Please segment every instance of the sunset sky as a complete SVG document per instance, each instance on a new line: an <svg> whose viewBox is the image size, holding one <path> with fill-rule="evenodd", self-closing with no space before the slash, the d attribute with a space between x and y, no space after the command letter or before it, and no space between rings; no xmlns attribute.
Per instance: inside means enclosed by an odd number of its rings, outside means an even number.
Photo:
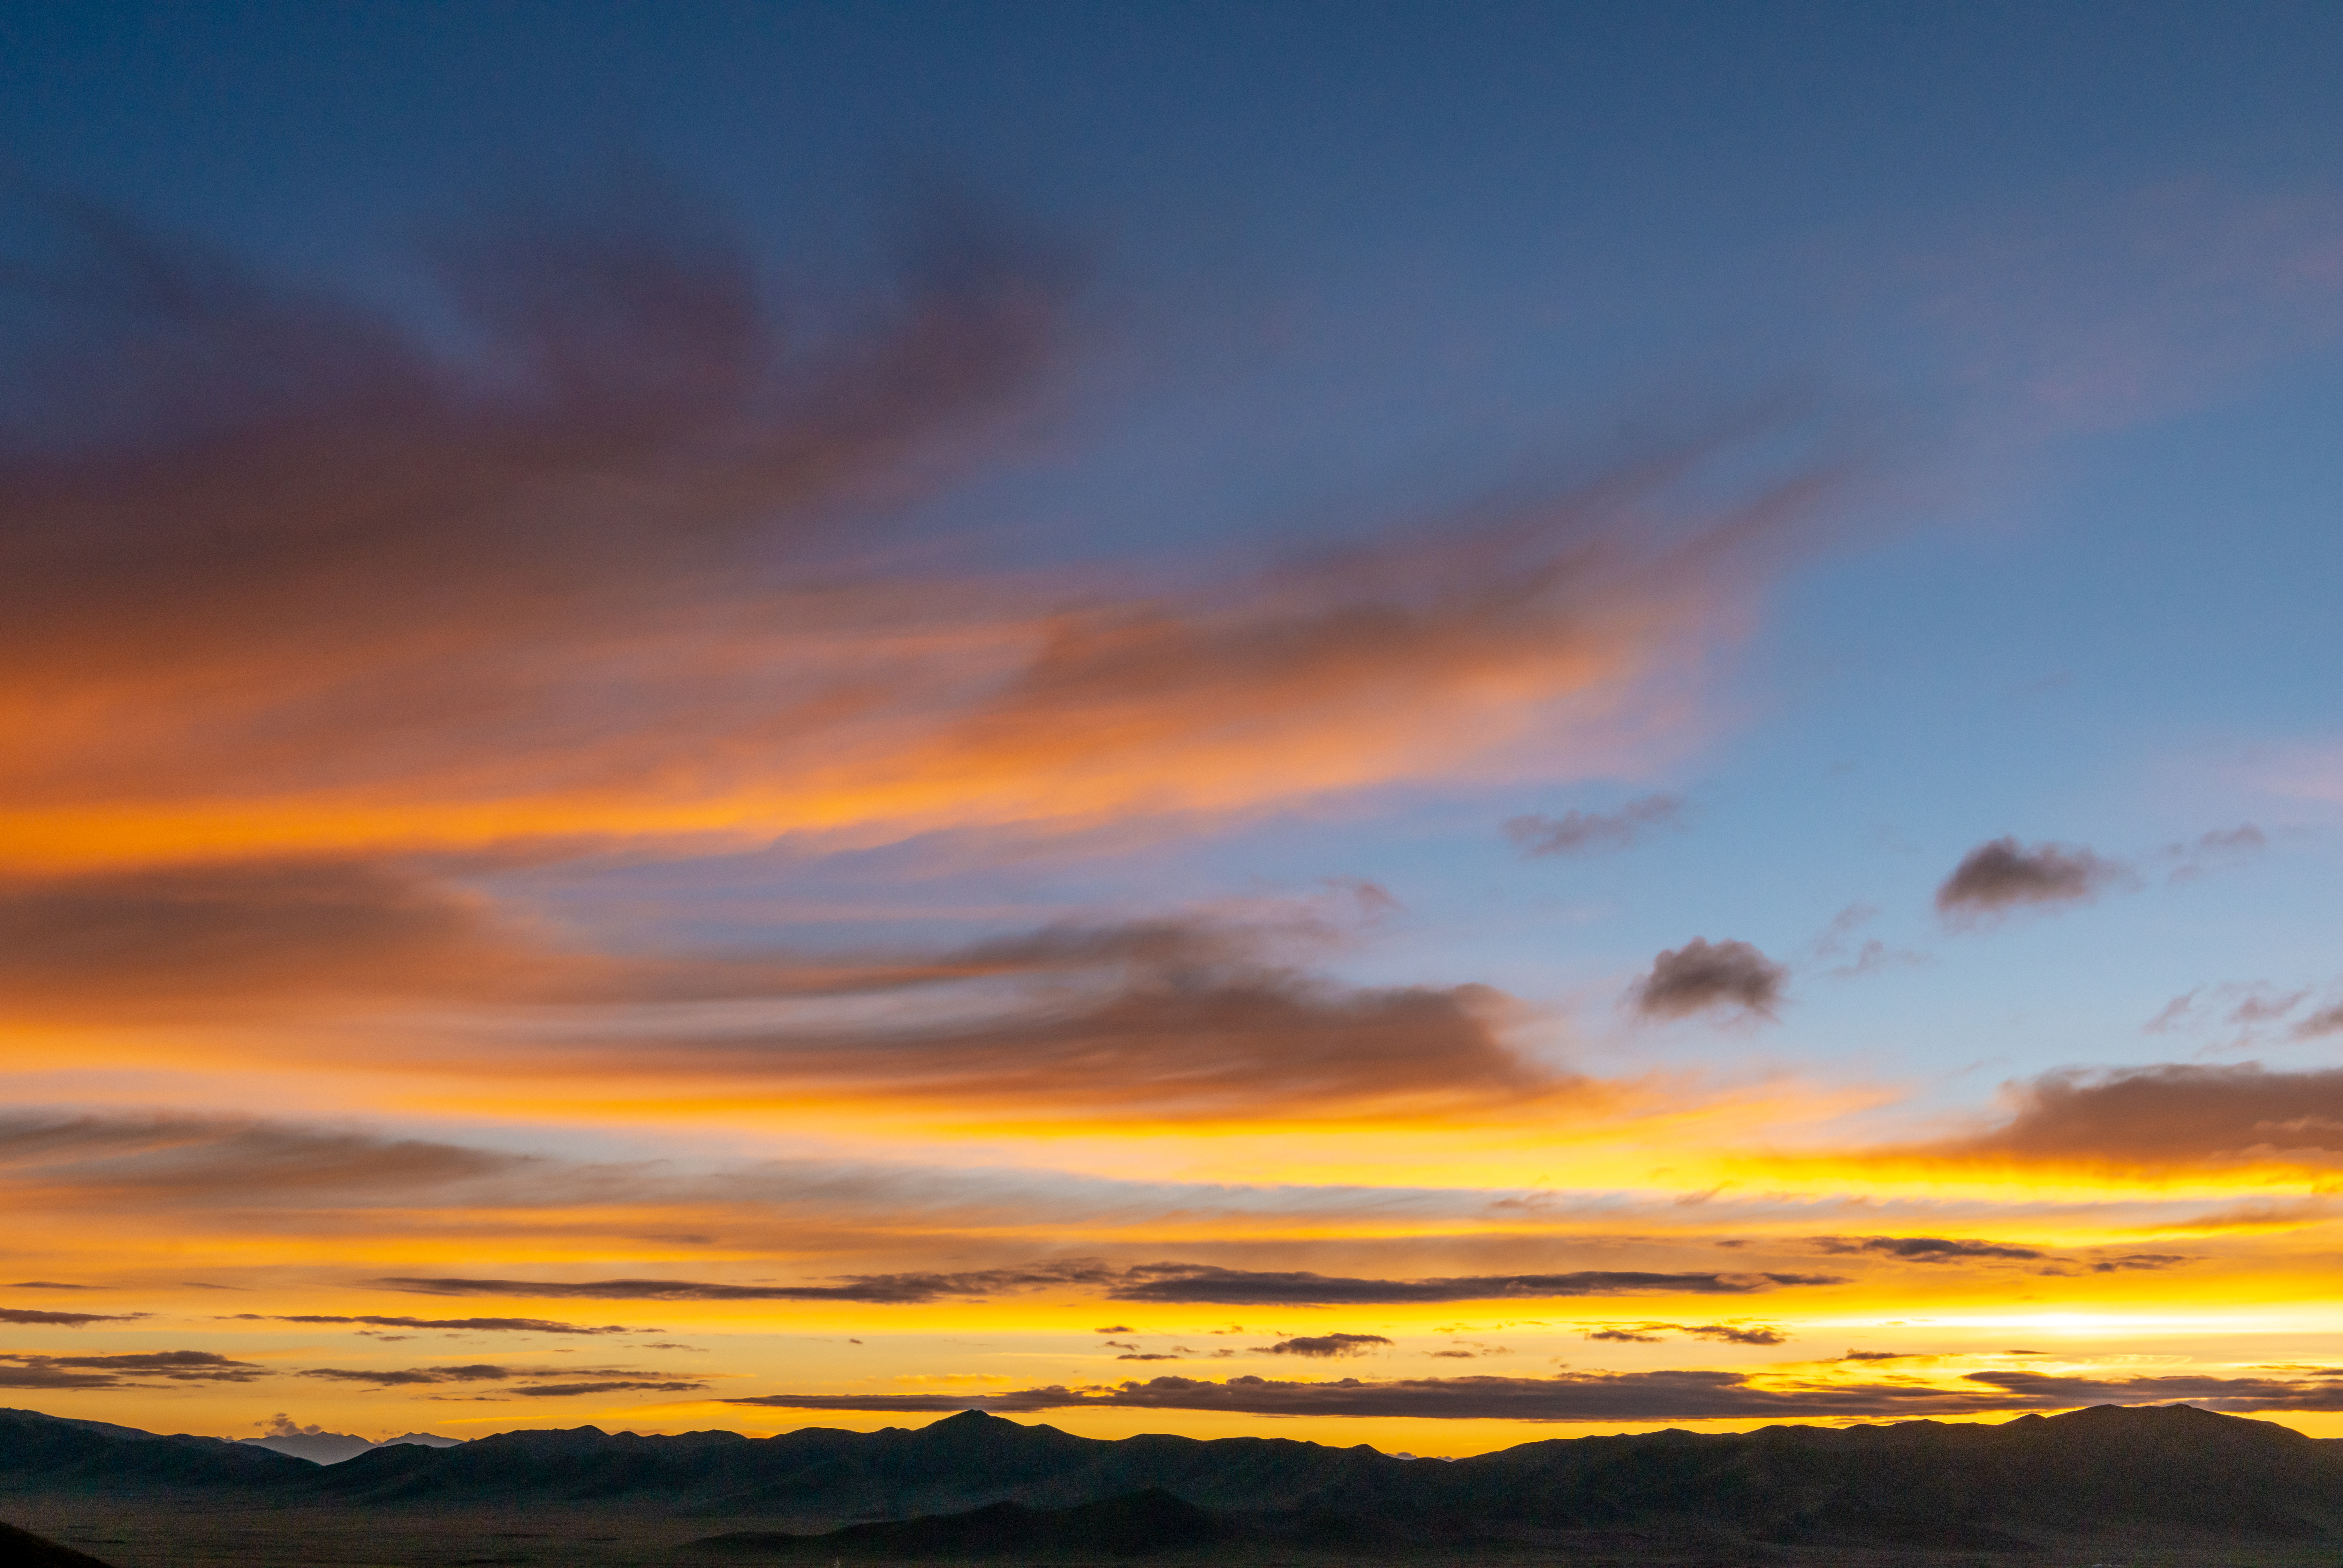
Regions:
<svg viewBox="0 0 2343 1568"><path fill-rule="evenodd" d="M2016 1413L2176 1399L2343 1436L2343 9L2307 5L0 5L0 1403L173 1432L881 1428L977 1407L1087 1434L1259 1432L1447 1455L1579 1432Z"/></svg>

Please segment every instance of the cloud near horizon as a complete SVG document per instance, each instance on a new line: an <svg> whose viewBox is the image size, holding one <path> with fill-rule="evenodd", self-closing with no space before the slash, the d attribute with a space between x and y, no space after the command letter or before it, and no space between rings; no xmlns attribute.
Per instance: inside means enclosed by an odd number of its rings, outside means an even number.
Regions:
<svg viewBox="0 0 2343 1568"><path fill-rule="evenodd" d="M2167 1375L2090 1378L1998 1371L1968 1372L1951 1383L1761 1379L1753 1374L1723 1371L1564 1372L1544 1379L1494 1376L1302 1382L1240 1376L1219 1382L1169 1376L1105 1386L1047 1387L975 1396L777 1394L731 1397L724 1402L750 1407L915 1413L980 1410L1001 1414L1085 1408L1209 1411L1266 1416L1322 1416L1539 1422L1785 1420L1881 1417L1906 1419L2069 1409L2096 1403L2177 1402L2235 1412L2343 1410L2343 1370L2323 1369L2309 1377L2275 1378Z"/></svg>
<svg viewBox="0 0 2343 1568"><path fill-rule="evenodd" d="M648 1279L568 1282L497 1279L387 1277L374 1282L387 1288L430 1294L650 1301L832 1301L882 1304L912 1304L1070 1286L1100 1291L1107 1300L1165 1304L1366 1305L1649 1294L1740 1295L1785 1288L1845 1284L1838 1276L1786 1273L1648 1272L1596 1270L1566 1274L1478 1276L1403 1281L1330 1277L1310 1272L1259 1272L1197 1263L1166 1262L1118 1267L1098 1260L1070 1260L1033 1267L960 1273L864 1276L829 1285L750 1285Z"/></svg>

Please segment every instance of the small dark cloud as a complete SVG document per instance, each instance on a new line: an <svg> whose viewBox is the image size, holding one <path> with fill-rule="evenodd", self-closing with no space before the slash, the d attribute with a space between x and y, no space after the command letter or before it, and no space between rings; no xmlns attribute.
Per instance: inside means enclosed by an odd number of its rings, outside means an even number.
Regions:
<svg viewBox="0 0 2343 1568"><path fill-rule="evenodd" d="M1267 1347L1268 1353L1318 1359L1336 1359L1365 1354L1380 1347L1390 1347L1393 1342L1383 1335L1337 1332L1324 1335L1291 1337Z"/></svg>
<svg viewBox="0 0 2343 1568"><path fill-rule="evenodd" d="M1680 949L1662 951L1654 961L1651 971L1630 993L1638 1013L1649 1018L1679 1019L1704 1011L1722 1010L1774 1020L1788 971L1745 940L1729 940L1713 943L1697 937Z"/></svg>
<svg viewBox="0 0 2343 1568"><path fill-rule="evenodd" d="M1512 818L1503 824L1503 832L1524 858L1546 858L1628 848L1640 837L1660 827L1681 827L1685 810L1684 799L1671 794L1656 793L1630 801L1614 812L1602 813L1570 810L1558 819L1539 814Z"/></svg>
<svg viewBox="0 0 2343 1568"><path fill-rule="evenodd" d="M2100 857L2086 847L2045 843L2024 846L2014 837L2007 836L1984 843L1968 852L1937 890L1934 903L1941 915L1956 923L1995 916L2023 907L2087 902L2130 874L2121 863Z"/></svg>
<svg viewBox="0 0 2343 1568"><path fill-rule="evenodd" d="M96 1322L128 1322L146 1317L146 1313L108 1314L63 1312L32 1309L0 1308L0 1324L80 1327Z"/></svg>
<svg viewBox="0 0 2343 1568"><path fill-rule="evenodd" d="M1131 1334L1139 1332L1129 1325L1117 1324L1101 1327L1092 1332L1102 1336Z"/></svg>
<svg viewBox="0 0 2343 1568"><path fill-rule="evenodd" d="M1129 1352L1116 1356L1117 1362L1161 1362L1184 1359L1179 1355L1159 1352Z"/></svg>
<svg viewBox="0 0 2343 1568"><path fill-rule="evenodd" d="M84 1291L95 1288L80 1284L45 1281L15 1282L9 1288L36 1290Z"/></svg>
<svg viewBox="0 0 2343 1568"><path fill-rule="evenodd" d="M1876 1362L1909 1359L1907 1352L1871 1352L1850 1350L1840 1359L1846 1362Z"/></svg>
<svg viewBox="0 0 2343 1568"><path fill-rule="evenodd" d="M2133 1253L2100 1259L2090 1265L2094 1271L2109 1272L2123 1271L2157 1271L2184 1265L2196 1260L2185 1255L2153 1253Z"/></svg>
<svg viewBox="0 0 2343 1568"><path fill-rule="evenodd" d="M1755 1346L1774 1346L1786 1342L1789 1336L1773 1328L1759 1326L1739 1326L1725 1324L1683 1326L1680 1332L1689 1336L1719 1342Z"/></svg>
<svg viewBox="0 0 2343 1568"><path fill-rule="evenodd" d="M1929 1237L1896 1237L1877 1236L1865 1238L1846 1237L1816 1237L1810 1243L1822 1252L1836 1255L1868 1253L1923 1263L1953 1262L1982 1260L2039 1261L2046 1255L2040 1250L2004 1243Z"/></svg>
<svg viewBox="0 0 2343 1568"><path fill-rule="evenodd" d="M1788 1336L1771 1327L1716 1323L1692 1325L1666 1322L1643 1322L1630 1325L1615 1324L1587 1332L1584 1337L1591 1341L1637 1343L1659 1343L1670 1333L1723 1342L1758 1346L1772 1346L1786 1342Z"/></svg>

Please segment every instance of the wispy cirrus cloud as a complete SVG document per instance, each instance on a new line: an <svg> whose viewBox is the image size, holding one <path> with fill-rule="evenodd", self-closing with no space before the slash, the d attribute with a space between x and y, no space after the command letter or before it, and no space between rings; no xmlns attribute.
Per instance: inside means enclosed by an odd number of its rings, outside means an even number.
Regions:
<svg viewBox="0 0 2343 1568"><path fill-rule="evenodd" d="M1526 815L1509 819L1503 825L1504 835L1526 859L1538 859L1627 848L1654 829L1681 825L1687 807L1682 797L1658 792L1632 799L1613 812L1592 812L1572 809L1559 819L1540 815Z"/></svg>
<svg viewBox="0 0 2343 1568"><path fill-rule="evenodd" d="M1693 671L1859 460L1826 437L1786 462L1779 420L1723 421L1541 493L1369 527L1366 542L1268 571L1224 561L1196 586L1148 592L1098 570L983 571L909 520L917 503L994 457L1074 350L1081 266L1064 246L957 207L912 226L893 276L860 300L781 303L723 215L668 191L448 246L441 272L454 340L353 297L277 281L78 202L51 202L23 374L42 395L0 400L20 417L0 437L0 703L15 742L0 766L0 855L25 867L152 866L201 859L294 859L413 849L859 832L1241 812L1412 779L1584 774L1682 705Z"/></svg>

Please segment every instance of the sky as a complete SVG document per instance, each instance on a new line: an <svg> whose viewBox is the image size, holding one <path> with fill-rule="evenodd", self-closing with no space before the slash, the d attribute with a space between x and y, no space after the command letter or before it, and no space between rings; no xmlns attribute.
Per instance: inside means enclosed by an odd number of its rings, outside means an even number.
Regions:
<svg viewBox="0 0 2343 1568"><path fill-rule="evenodd" d="M588 4L0 7L0 1367L8 1403L167 1432L880 1429L975 1407L1089 1434L1257 1432L1447 1455L1583 1432L2014 1414L2173 1399L2343 1436L2343 12L2315 6Z"/></svg>

